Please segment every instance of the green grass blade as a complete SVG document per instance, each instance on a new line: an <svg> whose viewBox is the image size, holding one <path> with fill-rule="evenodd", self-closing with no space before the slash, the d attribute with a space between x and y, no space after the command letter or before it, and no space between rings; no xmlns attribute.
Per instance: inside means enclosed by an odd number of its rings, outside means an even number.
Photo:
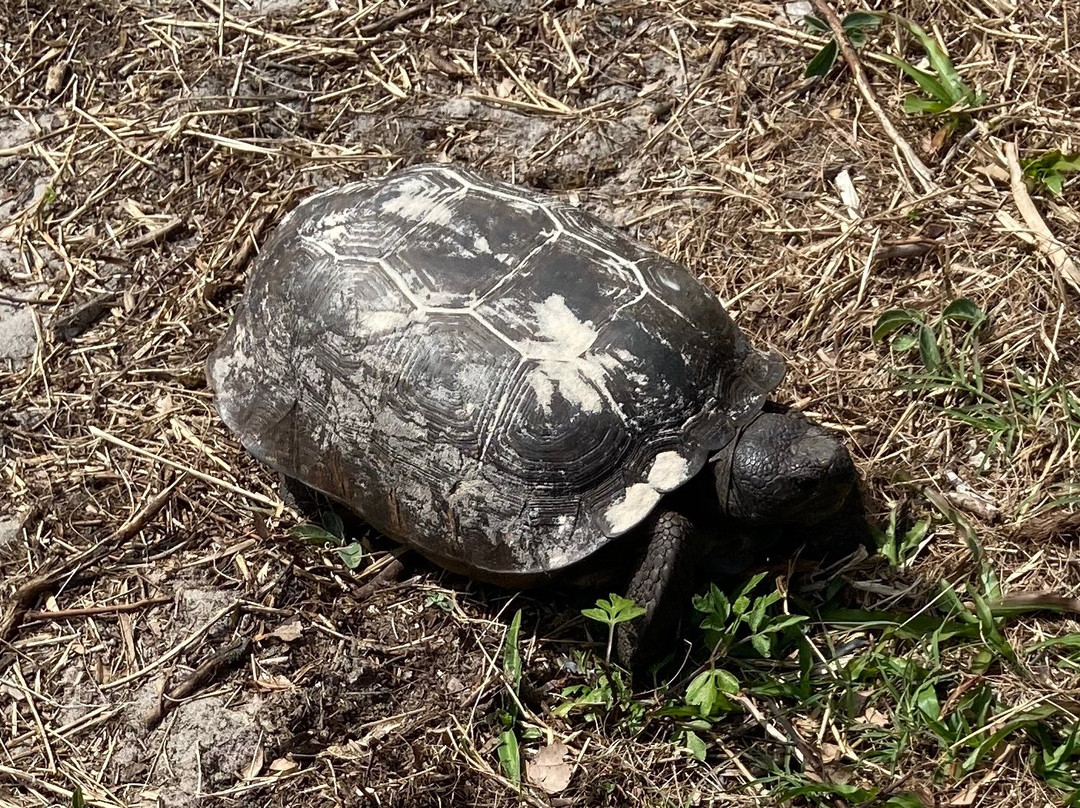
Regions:
<svg viewBox="0 0 1080 808"><path fill-rule="evenodd" d="M953 105L947 102L929 100L913 94L905 96L903 107L906 114L939 114L948 111Z"/></svg>
<svg viewBox="0 0 1080 808"><path fill-rule="evenodd" d="M962 101L971 101L974 97L973 92L963 81L945 50L938 42L916 23L898 17L902 24L920 43L926 52L931 66L937 74L946 90L946 96L954 103Z"/></svg>
<svg viewBox="0 0 1080 808"><path fill-rule="evenodd" d="M950 106L958 100L944 83L932 74L917 68L904 60L888 54L883 54L884 58L898 68L914 81L921 89L935 100L946 104Z"/></svg>
<svg viewBox="0 0 1080 808"><path fill-rule="evenodd" d="M508 729L501 734L498 750L498 758L504 774L508 779L515 783L521 783L521 761L518 741L514 729Z"/></svg>
<svg viewBox="0 0 1080 808"><path fill-rule="evenodd" d="M520 608L515 614L505 636L502 653L503 661L503 669L508 681L516 693L520 685L522 673L522 663L519 646L519 638L522 613Z"/></svg>

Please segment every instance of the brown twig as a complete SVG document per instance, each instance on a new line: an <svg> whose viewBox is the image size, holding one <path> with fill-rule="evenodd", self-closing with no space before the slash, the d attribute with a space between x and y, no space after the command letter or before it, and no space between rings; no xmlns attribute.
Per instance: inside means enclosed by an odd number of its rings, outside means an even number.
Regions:
<svg viewBox="0 0 1080 808"><path fill-rule="evenodd" d="M121 245L123 250L131 250L147 246L167 239L172 235L186 226L185 220L180 217L174 217L162 225L149 231L142 235L126 241Z"/></svg>
<svg viewBox="0 0 1080 808"><path fill-rule="evenodd" d="M939 190L937 183L933 180L931 171L918 156L912 147L896 128L876 98L858 55L850 43L840 20L826 0L812 0L812 4L829 26L832 31L841 53L852 74L856 85L888 136L902 155L921 185L925 193L933 193Z"/></svg>
<svg viewBox="0 0 1080 808"><path fill-rule="evenodd" d="M435 0L426 0L416 4L408 4L400 10L384 18L360 27L359 31L362 36L374 36L389 30L399 24L412 19L426 12L435 5Z"/></svg>
<svg viewBox="0 0 1080 808"><path fill-rule="evenodd" d="M399 577L404 567L403 563L395 556L374 577L356 590L354 594L355 599L359 602L366 600L377 591Z"/></svg>
<svg viewBox="0 0 1080 808"><path fill-rule="evenodd" d="M31 579L17 589L0 619L0 642L6 642L10 640L26 615L30 606L35 600L87 566L103 558L119 545L128 541L156 516L172 496L173 492L183 477L179 477L154 496L111 535L86 550L66 560L55 569Z"/></svg>
<svg viewBox="0 0 1080 808"><path fill-rule="evenodd" d="M141 600L137 602L103 606L67 609L67 610L48 611L30 610L24 614L24 620L55 620L123 613L137 611L157 605L173 602L173 598L164 596Z"/></svg>
<svg viewBox="0 0 1080 808"><path fill-rule="evenodd" d="M149 711L144 720L147 729L151 730L159 724L167 714L183 700L191 697L219 676L234 668L245 659L251 648L251 639L244 637L237 640L208 659L175 687L164 691L153 708Z"/></svg>
<svg viewBox="0 0 1080 808"><path fill-rule="evenodd" d="M1019 162L1016 143L1006 143L1005 148L1005 155L1010 177L1010 188L1015 204L1030 232L1034 236L1036 249L1049 261L1060 278L1070 284L1076 291L1080 292L1080 270L1061 243L1057 240L1045 222L1031 198L1024 181L1023 170Z"/></svg>
<svg viewBox="0 0 1080 808"><path fill-rule="evenodd" d="M944 241L936 239L915 238L911 239L884 242L873 254L873 261L881 261L920 257L944 246Z"/></svg>

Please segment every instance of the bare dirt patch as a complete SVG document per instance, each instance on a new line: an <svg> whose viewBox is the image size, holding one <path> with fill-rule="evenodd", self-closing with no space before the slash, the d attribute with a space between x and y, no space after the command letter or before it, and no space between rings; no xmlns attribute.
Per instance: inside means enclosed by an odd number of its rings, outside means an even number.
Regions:
<svg viewBox="0 0 1080 808"><path fill-rule="evenodd" d="M863 56L874 95L932 174L933 188L922 185L843 68L817 83L802 79L807 61L822 44L777 3L356 2L28 2L0 20L0 576L0 804L71 805L76 789L93 805L767 805L786 789L794 804L865 805L901 794L939 805L1058 804L1080 783L1048 776L1044 756L1075 728L1076 664L1039 642L1077 630L1070 601L995 628L1022 661L1000 650L986 666L973 649L935 655L938 639L873 658L897 688L865 684L846 662L885 640L879 630L818 619L813 603L919 618L939 602L942 581L961 593L957 614L974 614L973 591L1076 593L1080 348L1079 296L1024 222L1009 183L1004 145L1016 140L1024 157L1077 150L1076 11L1053 2L902 3L893 10L921 23L947 45L965 81L987 95L970 128L945 138L940 117L905 116L900 104L916 87L874 52L922 56L900 33L884 31ZM793 613L812 603L814 666L851 688L834 704L813 688L798 699L747 687L724 716L688 721L685 689L707 656L698 648L671 681L596 711L558 709L598 682L604 636L578 613L592 598L556 590L518 595L475 585L408 558L402 583L366 588L391 557L377 536L359 570L288 535L298 516L278 508L277 480L245 455L217 419L202 373L260 245L276 221L311 190L427 160L451 160L560 195L608 219L697 271L756 342L789 357L784 398L847 433L877 522L896 514L899 535L926 518L929 531L896 567L877 557L836 573L835 585L782 571ZM872 340L873 326L887 309L918 311L960 373L927 383L918 354ZM497 748L513 712L526 760L562 742L571 779L555 793L511 784ZM1070 255L1080 256L1073 188L1060 198L1034 187L1036 209ZM957 299L969 299L989 316L974 352L940 315ZM524 676L512 699L504 670L503 636L519 607ZM1034 717L962 769L975 740L1022 715ZM786 682L801 656L760 662Z"/></svg>

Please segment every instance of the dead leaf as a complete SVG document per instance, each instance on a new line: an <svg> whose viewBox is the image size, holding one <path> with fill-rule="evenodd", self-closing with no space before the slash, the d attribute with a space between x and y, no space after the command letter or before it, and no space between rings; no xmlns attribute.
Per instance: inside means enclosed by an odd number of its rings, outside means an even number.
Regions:
<svg viewBox="0 0 1080 808"><path fill-rule="evenodd" d="M287 756L276 759L269 765L268 770L272 775L282 775L289 774L300 769L300 765L288 755Z"/></svg>
<svg viewBox="0 0 1080 808"><path fill-rule="evenodd" d="M255 684L260 688L271 691L286 691L294 689L296 686L289 678L281 674L272 674L274 675L262 676L255 678Z"/></svg>
<svg viewBox="0 0 1080 808"><path fill-rule="evenodd" d="M57 93L61 88L67 73L68 65L64 62L58 62L49 67L47 74L45 89L46 94L51 96Z"/></svg>
<svg viewBox="0 0 1080 808"><path fill-rule="evenodd" d="M320 755L341 761L348 761L362 759L367 753L367 749L356 740L351 739L341 744L332 744L327 746Z"/></svg>
<svg viewBox="0 0 1080 808"><path fill-rule="evenodd" d="M841 759L843 755L843 751L840 746L832 743L822 742L819 749L820 756L823 763L827 764L835 762Z"/></svg>
<svg viewBox="0 0 1080 808"><path fill-rule="evenodd" d="M302 622L298 616L287 621L266 635L268 637L276 637L286 642L294 642L302 637L303 629Z"/></svg>
<svg viewBox="0 0 1080 808"><path fill-rule="evenodd" d="M840 197L850 218L855 219L859 218L860 214L860 199L849 172L845 169L837 173L834 179L834 183L836 186Z"/></svg>
<svg viewBox="0 0 1080 808"><path fill-rule="evenodd" d="M872 707L868 707L863 714L863 720L870 724L881 727L888 727L891 723L890 717L886 714Z"/></svg>
<svg viewBox="0 0 1080 808"><path fill-rule="evenodd" d="M508 77L505 78L496 86L495 91L496 96L504 99L509 97L516 85L514 81Z"/></svg>
<svg viewBox="0 0 1080 808"><path fill-rule="evenodd" d="M528 780L549 794L558 794L568 786L572 775L573 769L572 765L562 760L569 752L568 746L560 742L555 742L543 748L539 751L535 758L526 762L526 772Z"/></svg>

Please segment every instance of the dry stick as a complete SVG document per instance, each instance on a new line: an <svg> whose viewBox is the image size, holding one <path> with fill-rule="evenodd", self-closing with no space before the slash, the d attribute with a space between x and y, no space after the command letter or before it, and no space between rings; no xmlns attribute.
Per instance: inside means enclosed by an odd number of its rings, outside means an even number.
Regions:
<svg viewBox="0 0 1080 808"><path fill-rule="evenodd" d="M128 450L171 467L203 481L244 497L270 508L277 509L281 504L255 492L248 491L218 478L136 446L91 425L87 430L93 435Z"/></svg>
<svg viewBox="0 0 1080 808"><path fill-rule="evenodd" d="M730 36L725 36L723 31L716 36L709 60L693 87L664 124L641 148L640 152L646 152L675 125L682 113L689 107L730 51L732 42Z"/></svg>
<svg viewBox="0 0 1080 808"><path fill-rule="evenodd" d="M135 237L123 243L120 247L125 250L131 250L151 245L156 242L166 240L172 235L186 226L186 221L180 217L173 217L165 223L140 236Z"/></svg>
<svg viewBox="0 0 1080 808"><path fill-rule="evenodd" d="M43 790L59 796L68 804L72 804L74 791L56 785L38 777L32 773L23 771L16 768L0 764L0 775L5 775L24 783L34 788ZM120 804L110 801L83 796L83 804L95 808L121 808Z"/></svg>
<svg viewBox="0 0 1080 808"><path fill-rule="evenodd" d="M144 720L147 729L152 730L161 722L166 715L182 701L192 696L220 675L235 667L245 659L251 648L251 640L244 636L211 657L203 663L174 688L163 691L154 707L149 711Z"/></svg>
<svg viewBox="0 0 1080 808"><path fill-rule="evenodd" d="M849 41L839 18L825 0L811 0L814 7L824 19L832 31L840 51L852 74L856 85L888 136L903 156L922 186L925 193L933 193L939 190L937 183L933 180L931 171L922 161L911 146L896 128L876 98L858 56Z"/></svg>
<svg viewBox="0 0 1080 808"><path fill-rule="evenodd" d="M240 601L234 601L216 612L187 638L158 658L141 669L118 679L112 680L101 685L101 690L110 690L127 684L138 679L156 669L177 656L197 641L213 627L219 620L240 608Z"/></svg>
<svg viewBox="0 0 1080 808"><path fill-rule="evenodd" d="M384 18L360 27L359 31L362 36L373 36L391 29L397 25L425 13L435 5L435 0L425 0L414 5L407 5L400 10Z"/></svg>
<svg viewBox="0 0 1080 808"><path fill-rule="evenodd" d="M1049 260L1059 277L1073 286L1076 291L1080 292L1080 270L1067 252L1065 248L1055 237L1046 224L1028 193L1024 180L1023 170L1019 162L1016 143L1007 143L1004 148L1010 176L1010 187L1016 206L1035 239L1036 248Z"/></svg>
<svg viewBox="0 0 1080 808"><path fill-rule="evenodd" d="M404 569L404 565L396 555L391 561L370 580L355 591L354 598L359 602L363 602L388 583L397 580Z"/></svg>
<svg viewBox="0 0 1080 808"><path fill-rule="evenodd" d="M123 706L110 709L103 705L85 716L58 729L47 728L49 735L66 743L71 741L72 736L110 721L126 711L127 707ZM7 762L15 762L39 753L37 747L33 745L27 748L10 754ZM9 749L15 749L19 746L36 737L34 732L27 731L13 739L9 745Z"/></svg>
<svg viewBox="0 0 1080 808"><path fill-rule="evenodd" d="M88 607L54 611L27 611L24 616L24 620L55 620L131 612L136 611L156 605L173 602L173 598L164 596L141 600L136 602L106 606Z"/></svg>
<svg viewBox="0 0 1080 808"><path fill-rule="evenodd" d="M28 611L30 605L41 595L50 590L83 567L99 560L137 534L161 510L171 497L175 488L184 477L179 477L151 499L110 536L87 550L66 560L58 568L29 580L18 588L0 619L0 643L9 641Z"/></svg>

